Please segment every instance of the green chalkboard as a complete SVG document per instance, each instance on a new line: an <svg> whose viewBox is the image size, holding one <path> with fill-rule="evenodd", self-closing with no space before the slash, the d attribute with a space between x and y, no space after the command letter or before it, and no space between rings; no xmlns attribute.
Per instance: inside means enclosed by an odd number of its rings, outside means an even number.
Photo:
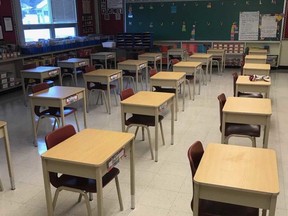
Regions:
<svg viewBox="0 0 288 216"><path fill-rule="evenodd" d="M126 2L126 32L152 32L154 36L154 40L191 40L193 25L195 25L195 40L231 40L231 29L234 22L238 28L239 26L239 16L240 12L248 12L259 11L260 15L265 14L282 14L284 4L284 0L222 0L207 1L205 0L191 1L163 1L159 2L153 1L149 2L145 2L145 0L131 0ZM277 38L264 38L264 40L280 40L282 20L278 20ZM234 39L237 40L238 38L237 30Z"/></svg>

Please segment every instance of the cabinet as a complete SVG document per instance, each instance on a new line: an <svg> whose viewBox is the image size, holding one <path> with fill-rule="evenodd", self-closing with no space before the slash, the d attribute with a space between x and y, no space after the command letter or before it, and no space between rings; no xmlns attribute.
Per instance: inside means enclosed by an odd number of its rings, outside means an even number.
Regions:
<svg viewBox="0 0 288 216"><path fill-rule="evenodd" d="M148 49L148 50L152 49L153 45L153 37L151 33L147 32L148 33L118 33L116 39L116 44L117 48L132 49Z"/></svg>

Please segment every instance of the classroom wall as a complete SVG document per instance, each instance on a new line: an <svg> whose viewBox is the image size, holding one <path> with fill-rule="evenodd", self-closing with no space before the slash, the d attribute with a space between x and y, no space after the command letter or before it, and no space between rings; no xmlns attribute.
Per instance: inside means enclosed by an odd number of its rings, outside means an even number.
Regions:
<svg viewBox="0 0 288 216"><path fill-rule="evenodd" d="M16 33L15 22L13 19L14 18L12 10L12 0L2 0L0 4L0 24L2 27L3 36L3 40L7 43L17 43L17 38ZM13 31L9 32L6 32L5 29L4 24L3 17L11 17L12 19L13 25Z"/></svg>

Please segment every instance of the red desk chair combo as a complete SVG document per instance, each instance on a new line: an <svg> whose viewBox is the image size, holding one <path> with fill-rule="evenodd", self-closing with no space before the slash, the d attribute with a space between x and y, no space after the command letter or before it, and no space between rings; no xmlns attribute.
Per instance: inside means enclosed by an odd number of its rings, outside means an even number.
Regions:
<svg viewBox="0 0 288 216"><path fill-rule="evenodd" d="M105 105L107 113L108 111L108 104L106 94L107 90L108 92L107 85L105 84L103 84L99 82L89 82L87 83L88 95L88 101L94 91L100 93L97 99L96 104L98 104L99 98L100 96L101 98L101 102L103 98ZM104 68L102 64L94 64L96 65L86 66L84 72L84 73L88 73L97 69L102 69ZM110 90L112 90L114 94L115 98L116 105L118 105L117 95L116 90L117 86L113 84L110 84ZM110 95L110 92L109 93Z"/></svg>
<svg viewBox="0 0 288 216"><path fill-rule="evenodd" d="M226 123L225 131L223 132L222 129L222 124L223 108L226 102L226 97L224 93L222 93L217 97L219 102L220 120L220 131L225 134L225 139L224 143L228 143L229 138L233 136L244 137L251 139L253 148L254 147L256 147L256 137L260 137L261 128L260 125L241 124L239 123Z"/></svg>
<svg viewBox="0 0 288 216"><path fill-rule="evenodd" d="M259 209L237 205L219 202L208 200L200 199L199 202L199 206L198 213L199 211L199 216L232 216L230 215L237 216L259 216ZM193 180L201 160L204 153L203 145L200 141L196 141L196 142L192 144L188 150L188 157L190 165L192 176L193 188L194 188L194 182ZM191 206L192 212L193 210L193 198L192 196ZM194 193L194 189L193 189L193 193Z"/></svg>
<svg viewBox="0 0 288 216"><path fill-rule="evenodd" d="M147 131L148 137L151 155L152 160L154 160L154 157L152 145L150 132L149 127L151 126L155 127L159 125L155 125L155 118L154 116L150 116L137 114L132 114L132 116L127 119L125 114L125 125L127 126L126 131L127 132L131 127L136 126L135 137L136 137L138 131L140 126L142 129L142 140L144 140L144 127ZM121 101L122 101L128 98L133 95L134 95L133 89L129 88L124 90L123 90L120 95ZM163 130L162 121L164 117L161 115L159 115L159 121L163 145L165 145L164 135Z"/></svg>
<svg viewBox="0 0 288 216"><path fill-rule="evenodd" d="M78 203L79 201L80 203L82 196L84 197L88 213L89 216L93 215L91 214L91 208L87 194L88 192L90 200L93 200L92 193L97 193L96 184L96 179L91 179L63 174L53 173L55 172L49 172L50 183L56 188L55 194L53 200L53 208L55 209L59 193L63 190L66 190L74 192L79 193ZM46 145L48 150L72 136L76 134L75 128L71 125L67 125L57 129L46 135L45 139ZM103 182L102 187L104 187L114 179L115 179L118 197L121 211L123 210L123 206L118 177L120 170L114 167L101 178Z"/></svg>
<svg viewBox="0 0 288 216"><path fill-rule="evenodd" d="M38 119L36 127L36 134L37 136L39 125L41 120L45 118L53 118L54 120L53 131L55 128L57 122L58 127L60 126L60 122L61 116L60 109L56 107L49 107L45 109L44 109L40 106L35 106L34 108L34 112ZM78 131L80 131L77 116L77 109L73 107L64 107L64 115L65 117L71 114L74 114L75 120L77 127ZM49 88L49 85L46 83L41 83L34 85L32 88L32 92L33 94L44 90Z"/></svg>

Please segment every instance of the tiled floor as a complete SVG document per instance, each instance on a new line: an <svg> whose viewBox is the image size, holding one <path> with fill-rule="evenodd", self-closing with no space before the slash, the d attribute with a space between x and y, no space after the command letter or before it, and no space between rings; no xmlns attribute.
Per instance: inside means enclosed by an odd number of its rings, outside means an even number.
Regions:
<svg viewBox="0 0 288 216"><path fill-rule="evenodd" d="M220 142L218 101L217 96L223 92L228 96L232 96L232 72L240 70L237 69L227 69L222 77L213 73L212 81L201 88L201 95L196 95L195 101L186 99L185 111L178 112L178 120L175 124L175 139L174 146L170 145L170 114L166 116L163 123L166 136L166 146L159 146L159 162L156 163L150 159L150 154L147 141L141 141L138 135L136 142L136 209L130 210L129 166L129 159L123 159L119 166L121 171L120 176L121 190L124 203L124 211L120 212L114 182L104 189L104 209L105 215L138 216L192 216L190 205L192 190L191 175L187 157L187 149L194 141L199 140L203 142L205 146L211 142ZM20 216L27 215L31 216L46 215L46 207L43 183L40 155L45 149L43 138L47 132L51 130L51 122L48 120L41 125L39 136L39 148L34 147L32 143L32 131L30 109L23 105L21 90L0 96L0 119L8 122L8 128L10 137L12 156L16 181L16 190L11 191L9 181L3 142L1 140L0 151L0 174L4 187L4 191L0 193L0 216ZM288 71L273 70L271 75L273 80L271 92L273 111L269 141L269 147L277 151L280 185L280 192L277 202L276 216L288 216L288 193L287 189L288 181L288 150L287 146L288 98L287 90L288 76ZM104 106L96 105L91 105L88 115L88 127L121 131L120 114L120 106L115 106L113 99L112 115L107 114ZM86 215L87 213L84 202L77 204L77 193L61 192L56 208L56 215ZM232 138L229 143L251 146L250 140L241 138ZM80 105L78 117L83 128L82 111ZM94 215L96 215L96 199L91 203ZM262 145L262 137L256 141L259 149ZM67 122L74 123L73 116ZM154 129L151 128L153 136Z"/></svg>

